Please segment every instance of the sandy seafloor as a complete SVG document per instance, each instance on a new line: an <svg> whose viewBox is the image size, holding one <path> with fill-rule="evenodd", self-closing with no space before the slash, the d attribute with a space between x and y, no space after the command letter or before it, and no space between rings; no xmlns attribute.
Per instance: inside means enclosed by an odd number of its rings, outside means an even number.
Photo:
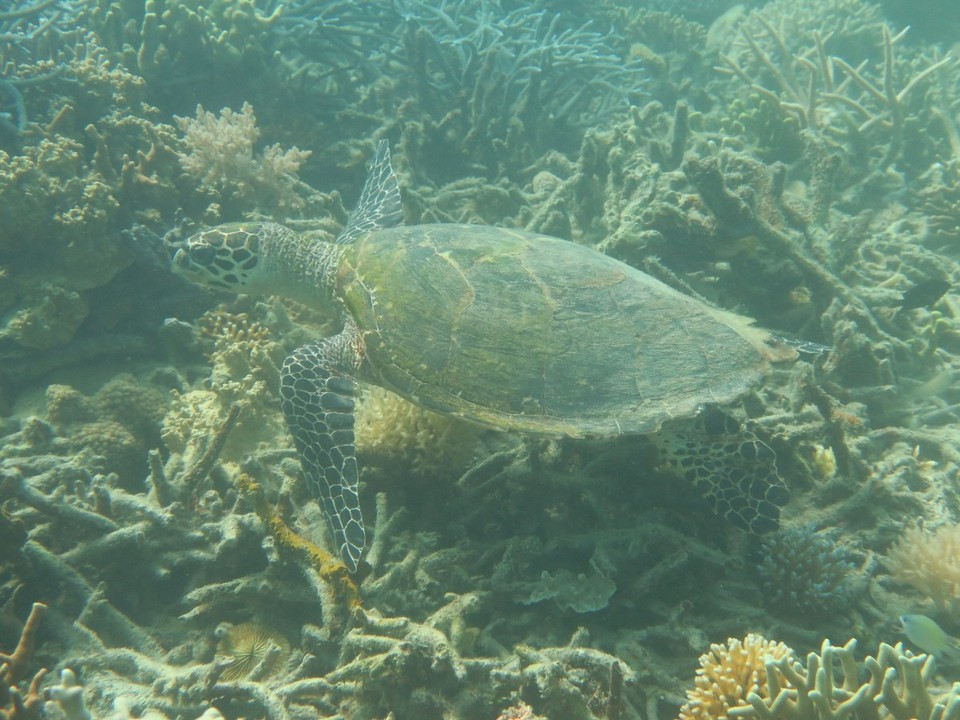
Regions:
<svg viewBox="0 0 960 720"><path fill-rule="evenodd" d="M960 716L951 648L904 637L897 616L919 613L960 634L960 338L956 289L960 274L960 85L959 8L948 0L876 3L847 0L585 2L220 0L21 0L0 7L0 717L340 718L353 719L640 718L948 718ZM427 414L375 389L365 391L358 412L358 457L370 545L355 594L341 570L302 542L330 545L320 510L306 492L277 400L280 362L293 348L332 331L327 318L287 300L211 294L171 274L165 245L219 222L274 219L322 242L335 238L359 194L367 161L378 139L390 140L409 223L468 222L526 229L586 244L782 335L830 348L779 369L727 411L772 448L792 495L777 533L755 537L725 523L647 438L551 440L483 430Z"/></svg>

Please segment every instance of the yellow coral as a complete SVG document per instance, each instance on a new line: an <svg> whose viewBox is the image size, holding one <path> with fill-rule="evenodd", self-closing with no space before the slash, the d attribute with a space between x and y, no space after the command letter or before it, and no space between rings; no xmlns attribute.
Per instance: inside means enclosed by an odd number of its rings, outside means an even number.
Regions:
<svg viewBox="0 0 960 720"><path fill-rule="evenodd" d="M730 637L725 645L712 644L709 652L701 656L694 689L687 691L687 701L682 707L679 714L680 720L701 720L726 718L731 708L748 705L747 696L752 692L763 698L769 698L765 666L766 662L794 656L793 650L782 643L767 640L760 635L750 633L741 641Z"/></svg>
<svg viewBox="0 0 960 720"><path fill-rule="evenodd" d="M960 616L960 525L947 525L930 532L924 530L922 523L908 526L890 550L886 564L892 576L929 596L941 611L948 613L955 618Z"/></svg>
<svg viewBox="0 0 960 720"><path fill-rule="evenodd" d="M826 479L834 477L837 471L837 463L835 454L833 449L819 444L814 444L813 449L813 466L819 477Z"/></svg>
<svg viewBox="0 0 960 720"><path fill-rule="evenodd" d="M266 524L277 543L279 552L288 554L300 561L312 566L322 579L330 585L337 599L342 600L345 606L351 610L361 607L358 587L351 577L348 569L338 558L317 545L301 537L288 526L280 514L267 500L260 485L243 472L236 479L238 490L252 500L256 514Z"/></svg>
<svg viewBox="0 0 960 720"><path fill-rule="evenodd" d="M461 471L473 458L482 428L458 419L431 412L379 387L372 386L365 389L356 413L356 445L359 454L372 463L392 467L409 467L418 478L429 480Z"/></svg>

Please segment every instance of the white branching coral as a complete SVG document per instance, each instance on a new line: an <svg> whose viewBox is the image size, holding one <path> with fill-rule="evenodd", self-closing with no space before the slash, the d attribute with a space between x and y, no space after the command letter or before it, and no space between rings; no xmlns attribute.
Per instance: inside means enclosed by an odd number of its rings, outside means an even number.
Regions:
<svg viewBox="0 0 960 720"><path fill-rule="evenodd" d="M960 525L948 525L928 532L920 525L916 524L907 527L891 549L885 563L894 578L911 586L930 597L940 610L955 618L960 617Z"/></svg>
<svg viewBox="0 0 960 720"><path fill-rule="evenodd" d="M275 215L284 214L302 207L303 199L297 192L301 184L298 178L299 169L311 153L294 147L284 150L276 144L264 148L259 155L255 154L255 146L260 134L253 108L249 103L244 103L239 114L228 107L221 110L219 116L207 111L198 105L195 118L175 117L176 122L183 134L182 150L179 154L180 164L186 174L204 186L226 197L256 206Z"/></svg>

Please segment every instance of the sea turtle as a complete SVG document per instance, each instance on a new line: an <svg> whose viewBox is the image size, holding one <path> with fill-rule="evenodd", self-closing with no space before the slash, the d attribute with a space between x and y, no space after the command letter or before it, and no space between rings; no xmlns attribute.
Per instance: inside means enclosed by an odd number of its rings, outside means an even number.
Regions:
<svg viewBox="0 0 960 720"><path fill-rule="evenodd" d="M662 441L679 468L704 489L718 511L743 528L759 532L774 529L789 493L777 474L772 450L726 417L700 413L705 406L730 402L758 383L773 361L792 359L796 353L740 316L708 306L621 262L580 244L520 230L465 224L403 225L401 200L386 141L379 142L358 205L335 243L311 242L287 227L270 222L223 225L194 234L174 253L174 267L189 278L215 288L255 294L283 295L329 313L342 321L342 332L295 350L282 366L281 407L296 444L306 482L321 504L344 562L355 571L365 544L354 443L354 380L377 384L425 408L500 429L555 436L596 437L655 433L668 419L697 418Z"/></svg>

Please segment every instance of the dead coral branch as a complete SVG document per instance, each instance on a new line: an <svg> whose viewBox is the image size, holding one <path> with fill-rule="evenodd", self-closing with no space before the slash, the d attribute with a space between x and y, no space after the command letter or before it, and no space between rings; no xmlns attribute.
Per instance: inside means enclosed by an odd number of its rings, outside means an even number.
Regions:
<svg viewBox="0 0 960 720"><path fill-rule="evenodd" d="M23 629L18 643L12 654L0 653L0 681L13 684L26 676L27 669L32 657L36 634L43 616L47 608L45 604L37 602L33 605Z"/></svg>

